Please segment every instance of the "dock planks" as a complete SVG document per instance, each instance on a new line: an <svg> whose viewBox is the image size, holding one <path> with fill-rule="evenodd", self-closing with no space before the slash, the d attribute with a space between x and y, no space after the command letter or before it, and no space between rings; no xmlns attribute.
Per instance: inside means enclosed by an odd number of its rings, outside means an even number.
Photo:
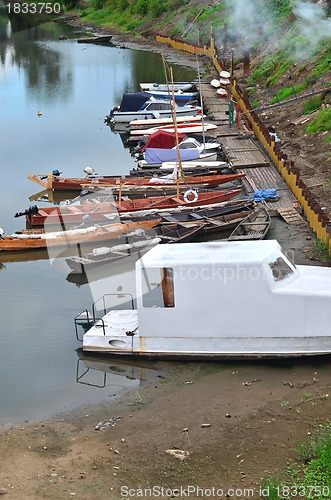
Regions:
<svg viewBox="0 0 331 500"><path fill-rule="evenodd" d="M208 83L203 83L198 90L201 92L206 114L218 124L218 129L209 134L219 141L229 161L238 172L242 172L247 175L242 181L243 188L249 197L258 189L276 189L280 197L278 201L266 202L271 215L280 215L288 224L301 225L306 223L299 213L294 209L295 198L293 194L277 169L256 139L252 137L239 135L237 124L230 125L228 121L228 100L220 98L214 88Z"/></svg>

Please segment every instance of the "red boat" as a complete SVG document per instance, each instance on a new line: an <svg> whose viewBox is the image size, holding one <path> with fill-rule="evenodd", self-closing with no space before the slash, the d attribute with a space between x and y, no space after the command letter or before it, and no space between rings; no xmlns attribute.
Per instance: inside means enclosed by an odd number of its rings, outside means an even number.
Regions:
<svg viewBox="0 0 331 500"><path fill-rule="evenodd" d="M59 176L54 176L51 174L47 177L47 181L41 184L39 176L29 175L30 179L40 184L46 189L69 191L80 190L88 185L108 188L123 186L149 186L153 185L174 186L177 184L176 180L154 177L104 177L66 178ZM230 174L191 176L186 176L184 181L179 182L180 185L204 185L209 187L213 187L239 179L245 176L244 172L235 174Z"/></svg>
<svg viewBox="0 0 331 500"><path fill-rule="evenodd" d="M40 209L37 206L31 207L24 212L16 214L16 216L25 215L28 223L32 226L41 226L45 224L73 224L82 222L83 216L88 215L93 222L98 221L100 222L110 220L106 215L117 213L122 213L142 210L172 208L180 206L201 206L223 202L228 200L240 194L242 189L234 189L232 190L207 192L199 193L190 190L183 195L175 196L167 196L143 198L132 200L126 200L96 203L92 203L88 201L81 205L64 205L60 207L48 207Z"/></svg>

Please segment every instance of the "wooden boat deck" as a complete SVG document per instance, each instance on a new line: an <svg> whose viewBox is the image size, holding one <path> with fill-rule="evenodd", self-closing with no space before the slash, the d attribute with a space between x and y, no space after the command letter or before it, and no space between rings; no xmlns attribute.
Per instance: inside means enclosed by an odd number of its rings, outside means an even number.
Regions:
<svg viewBox="0 0 331 500"><path fill-rule="evenodd" d="M281 215L287 223L296 225L305 224L304 220L294 208L295 197L278 171L262 148L258 141L251 136L240 136L236 124L229 125L228 120L228 100L220 98L213 87L208 82L197 86L202 95L203 102L205 107L205 114L213 119L218 125L218 129L207 133L216 138L220 143L229 161L236 170L236 171L245 173L246 175L242 182L243 188L249 197L258 189L271 189L275 188L280 197L277 201L267 203L268 208L271 215Z"/></svg>

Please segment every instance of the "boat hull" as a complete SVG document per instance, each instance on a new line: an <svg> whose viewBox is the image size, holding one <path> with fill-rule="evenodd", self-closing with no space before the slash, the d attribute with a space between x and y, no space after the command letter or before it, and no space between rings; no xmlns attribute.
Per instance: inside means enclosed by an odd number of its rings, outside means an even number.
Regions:
<svg viewBox="0 0 331 500"><path fill-rule="evenodd" d="M115 123L128 123L137 119L141 120L143 119L166 118L172 118L172 110L162 110L154 111L142 110L133 112L127 111L114 111L111 118ZM198 109L192 109L191 111L185 110L181 110L180 108L176 110L176 114L178 117L183 116L194 116L198 114Z"/></svg>
<svg viewBox="0 0 331 500"><path fill-rule="evenodd" d="M329 355L331 351L331 338L324 336L299 340L295 337L276 337L267 339L256 336L249 339L240 339L236 346L232 339L210 339L208 348L206 348L206 338L194 339L194 342L187 339L171 339L171 344L168 338L158 339L155 343L150 339L139 337L139 343L133 342L133 346L128 349L117 347L109 347L109 342L114 341L113 337L102 336L104 337L92 336L88 338L85 333L84 339L83 350L87 352L101 353L114 355L152 358L159 359L198 359L202 360L215 359L263 359L267 359L325 355ZM131 338L118 339L119 343L124 341L128 346L128 340L132 343ZM256 345L261 345L258 350Z"/></svg>
<svg viewBox="0 0 331 500"><path fill-rule="evenodd" d="M102 227L95 227L95 229L88 232L62 231L55 233L44 233L43 237L20 238L18 237L6 237L0 240L0 251L18 251L60 247L68 247L83 243L92 243L110 240L118 237L124 233L132 231L139 228L153 227L160 223L162 219L155 219L148 221L142 221L130 223L113 224Z"/></svg>
<svg viewBox="0 0 331 500"><path fill-rule="evenodd" d="M50 189L62 191L80 191L83 187L90 186L106 187L135 186L166 186L177 185L177 183L168 179L167 182L162 182L162 178L142 177L128 177L122 178L118 177L114 178L109 177L73 178L68 178L53 176L52 175L47 183ZM183 180L178 183L181 185L188 185L203 184L212 187L239 179L246 175L242 173L237 174L228 174L197 176L186 176L184 184Z"/></svg>
<svg viewBox="0 0 331 500"><path fill-rule="evenodd" d="M83 349L87 351L108 352L112 354L172 358L219 358L236 357L260 358L322 355L331 353L331 336L329 314L331 302L331 268L315 266L295 266L282 250L278 242L271 240L260 241L188 243L184 245L158 245L136 263L136 309L117 310L109 307L102 309L108 312L95 315L83 337ZM128 301L124 304L129 307Z"/></svg>
<svg viewBox="0 0 331 500"><path fill-rule="evenodd" d="M241 193L241 189L233 189L233 190L199 193L197 199L191 201L185 201L185 194L178 197L163 196L159 197L144 198L133 200L124 200L116 202L94 203L89 203L82 205L66 205L62 207L49 208L40 209L37 214L26 213L26 221L32 226L41 226L45 224L70 224L81 223L84 215L88 215L91 221L106 221L109 214L154 209L172 208L180 206L197 206L227 201Z"/></svg>
<svg viewBox="0 0 331 500"><path fill-rule="evenodd" d="M238 225L230 235L228 239L230 241L255 240L259 240L265 238L271 224L271 219L270 215L268 211L264 206L259 206L255 211L250 214L242 221Z"/></svg>

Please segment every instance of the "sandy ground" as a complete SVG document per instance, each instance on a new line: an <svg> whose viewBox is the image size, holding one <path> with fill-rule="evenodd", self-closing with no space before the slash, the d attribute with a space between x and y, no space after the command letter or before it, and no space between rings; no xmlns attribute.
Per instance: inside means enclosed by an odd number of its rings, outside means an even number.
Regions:
<svg viewBox="0 0 331 500"><path fill-rule="evenodd" d="M242 363L195 363L177 364L161 363L163 378L154 377L144 386L124 396L120 401L82 407L67 415L60 415L52 420L3 430L0 436L1 456L0 479L0 493L13 500L65 499L69 498L110 500L124 498L162 498L160 491L164 487L164 498L180 496L174 490L189 487L190 499L205 498L198 487L206 491L215 487L213 498L262 498L260 491L263 479L269 477L287 477L285 473L298 459L297 444L307 440L307 435L330 415L330 390L331 370L328 359L315 359L306 361L290 360L286 362ZM117 423L102 430L95 430L99 423L119 416ZM141 489L154 488L154 495L141 495ZM184 461L166 451L173 450L185 455Z"/></svg>
<svg viewBox="0 0 331 500"><path fill-rule="evenodd" d="M185 363L160 363L151 379L117 401L107 400L100 404L89 406L84 405L69 414L58 415L51 420L4 428L0 431L0 494L12 500L30 500L76 498L82 500L118 500L122 498L235 498L263 498L262 479L270 476L289 479L285 471L299 460L297 445L307 440L307 434L329 418L331 408L329 399L331 374L329 358L311 358L304 360L293 360L273 362ZM308 228L298 230L274 219L272 230L284 248L294 250L296 263L321 263L312 234ZM166 56L182 64L194 65L194 61L184 55L174 54L170 49ZM115 425L106 425L103 430L96 430L97 424L114 419ZM179 450L184 460L168 453L167 450ZM137 46L137 41L126 40L126 45ZM286 123L290 131L294 128L296 137L298 128ZM155 368L155 364L147 364L147 368ZM139 49L146 43L139 41Z"/></svg>

